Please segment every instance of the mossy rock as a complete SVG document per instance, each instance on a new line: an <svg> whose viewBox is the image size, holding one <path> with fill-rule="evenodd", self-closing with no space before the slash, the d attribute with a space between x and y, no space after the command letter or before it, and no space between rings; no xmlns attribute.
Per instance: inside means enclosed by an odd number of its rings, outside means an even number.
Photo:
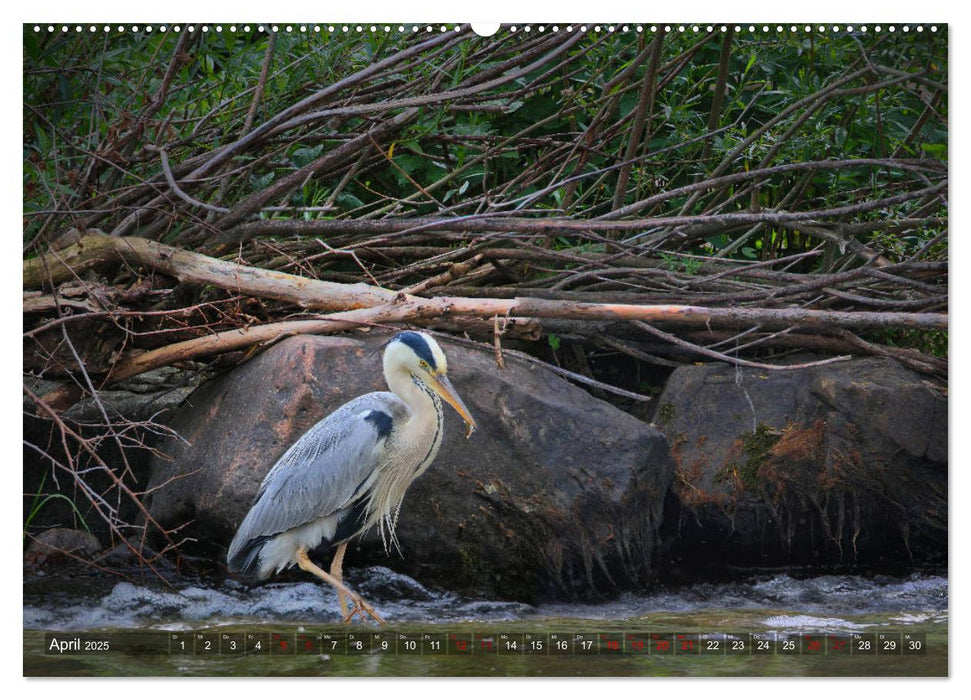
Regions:
<svg viewBox="0 0 971 700"><path fill-rule="evenodd" d="M658 403L668 420L658 423L668 436L678 473L662 532L668 548L683 559L693 550L698 560L721 560L736 567L747 560L759 566L836 564L845 565L897 562L900 566L947 561L947 460L947 397L914 373L887 359L861 359L787 372L763 373L712 364L681 367L673 373Z"/></svg>

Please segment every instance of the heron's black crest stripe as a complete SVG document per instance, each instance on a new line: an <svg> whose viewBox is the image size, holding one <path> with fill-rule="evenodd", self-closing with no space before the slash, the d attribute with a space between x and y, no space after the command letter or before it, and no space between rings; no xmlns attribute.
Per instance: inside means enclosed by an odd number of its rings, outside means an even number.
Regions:
<svg viewBox="0 0 971 700"><path fill-rule="evenodd" d="M378 432L379 437L386 438L390 435L393 425L392 417L386 412L378 410L372 410L365 416L365 420L374 425Z"/></svg>
<svg viewBox="0 0 971 700"><path fill-rule="evenodd" d="M438 367L430 347L424 337L418 333L411 331L406 331L398 334L393 337L391 342L397 341L403 343L412 349L419 358L427 362L432 370L438 370Z"/></svg>

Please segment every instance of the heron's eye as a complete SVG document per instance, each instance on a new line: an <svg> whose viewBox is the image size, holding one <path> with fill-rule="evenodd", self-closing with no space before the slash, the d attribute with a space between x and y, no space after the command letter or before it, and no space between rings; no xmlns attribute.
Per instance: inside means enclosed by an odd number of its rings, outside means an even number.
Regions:
<svg viewBox="0 0 971 700"><path fill-rule="evenodd" d="M428 363L424 360L420 360L419 363L420 368L425 370L429 370L430 368Z"/></svg>

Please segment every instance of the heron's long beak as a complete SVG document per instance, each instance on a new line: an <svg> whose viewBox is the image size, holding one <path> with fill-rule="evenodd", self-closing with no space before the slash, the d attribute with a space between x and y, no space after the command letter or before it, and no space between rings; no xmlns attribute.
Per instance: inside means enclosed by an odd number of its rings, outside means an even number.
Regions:
<svg viewBox="0 0 971 700"><path fill-rule="evenodd" d="M469 411L449 380L446 375L430 376L432 388L447 402L456 410L466 423L466 438L470 437L476 426L476 424Z"/></svg>

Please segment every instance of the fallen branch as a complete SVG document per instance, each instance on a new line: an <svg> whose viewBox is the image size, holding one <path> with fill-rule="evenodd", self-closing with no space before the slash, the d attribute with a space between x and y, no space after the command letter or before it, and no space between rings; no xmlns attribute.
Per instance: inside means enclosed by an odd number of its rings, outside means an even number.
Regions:
<svg viewBox="0 0 971 700"><path fill-rule="evenodd" d="M156 368L166 366L198 357L243 349L259 344L273 343L291 335L305 334L334 333L365 325L421 319L423 314L411 304L381 306L333 314L321 319L272 323L219 332L166 346L141 353L119 363L111 371L108 381L116 382Z"/></svg>
<svg viewBox="0 0 971 700"><path fill-rule="evenodd" d="M813 322L861 326L882 327L888 317L931 317L935 323L941 316L946 327L946 314L897 314L814 311L798 309L763 310L741 309L708 309L696 307L564 303L532 299L499 300L495 299L471 300L443 297L429 300L414 298L397 303L333 314L321 319L273 323L217 333L141 353L115 366L109 376L109 381L118 381L160 367L206 355L221 353L279 340L286 336L304 333L333 333L364 325L394 322L419 322L453 316L472 316L488 318L510 315L540 318L679 322L705 326L717 319L749 326L758 323L764 328L785 327ZM751 366L766 366L752 362ZM717 359L726 359L719 353ZM864 321L854 318L864 316Z"/></svg>
<svg viewBox="0 0 971 700"><path fill-rule="evenodd" d="M55 285L75 278L86 270L100 265L121 261L133 267L143 266L176 278L181 281L213 286L254 296L291 302L313 310L341 310L370 307L393 302L397 296L395 292L363 284L337 284L236 264L135 237L116 238L98 234L88 234L70 248L23 261L23 285L25 289L37 288L48 284Z"/></svg>
<svg viewBox="0 0 971 700"><path fill-rule="evenodd" d="M202 208L212 212L227 214L231 211L227 208L214 205L194 199L180 188L171 170L167 154L165 149L152 145L146 145L146 150L159 154L162 169L167 183L172 192L181 199L192 206Z"/></svg>
<svg viewBox="0 0 971 700"><path fill-rule="evenodd" d="M486 298L438 297L430 300L361 283L347 284L328 282L232 263L137 238L114 238L92 233L46 262L35 258L24 262L24 287L39 286L47 279L55 283L76 276L86 266L102 263L111 258L121 259L131 265L142 265L186 281L217 286L232 292L293 303L308 309L327 311L344 311L390 305L398 309L421 309L422 317L474 316L491 319L494 315L544 318L660 322L702 326L713 324L759 326L768 329L800 325L830 325L847 329L921 328L928 329L947 329L947 313L875 312L837 311L797 308L712 308L699 306L592 303L520 297L509 299ZM394 319L404 321L419 318L407 315Z"/></svg>

